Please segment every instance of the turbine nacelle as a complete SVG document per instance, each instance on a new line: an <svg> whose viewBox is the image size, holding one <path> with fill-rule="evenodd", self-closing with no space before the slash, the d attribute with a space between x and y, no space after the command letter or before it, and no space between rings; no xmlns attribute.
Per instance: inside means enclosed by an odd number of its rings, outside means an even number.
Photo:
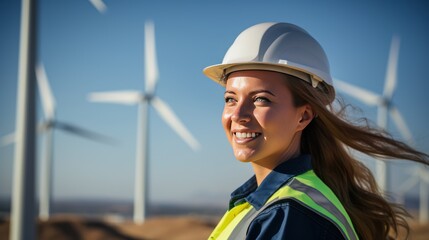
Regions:
<svg viewBox="0 0 429 240"><path fill-rule="evenodd" d="M383 97L382 97L378 105L381 106L383 106L387 108L388 109L389 109L393 106L394 106L393 102L391 98Z"/></svg>
<svg viewBox="0 0 429 240"><path fill-rule="evenodd" d="M150 103L155 96L154 94L145 94L143 95L142 96L142 101L146 101Z"/></svg>
<svg viewBox="0 0 429 240"><path fill-rule="evenodd" d="M39 126L39 130L42 132L46 132L47 130L55 127L55 121L51 120L49 120L42 122Z"/></svg>

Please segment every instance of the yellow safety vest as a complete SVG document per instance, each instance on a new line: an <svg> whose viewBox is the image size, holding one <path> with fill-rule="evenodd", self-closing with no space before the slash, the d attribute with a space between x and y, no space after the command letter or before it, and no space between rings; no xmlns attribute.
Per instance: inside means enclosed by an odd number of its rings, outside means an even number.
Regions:
<svg viewBox="0 0 429 240"><path fill-rule="evenodd" d="M341 203L329 187L315 174L313 170L294 177L289 182L274 193L260 210L256 210L247 201L227 211L208 239L224 240L229 239L245 239L248 227L252 221L260 212L282 200L287 199L293 199L299 202L321 216L330 221L340 230L345 239L354 240L359 240L351 220Z"/></svg>

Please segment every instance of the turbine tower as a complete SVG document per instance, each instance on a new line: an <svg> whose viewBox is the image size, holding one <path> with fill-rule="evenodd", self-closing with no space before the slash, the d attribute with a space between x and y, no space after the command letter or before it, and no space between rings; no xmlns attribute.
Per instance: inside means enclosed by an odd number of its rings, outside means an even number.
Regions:
<svg viewBox="0 0 429 240"><path fill-rule="evenodd" d="M377 124L381 129L386 130L387 127L388 115L390 113L391 118L405 140L411 144L413 143L412 135L402 115L392 101L397 82L397 67L399 52L399 47L400 41L398 37L394 36L391 43L387 69L383 94L381 95L372 92L339 80L335 78L334 83L336 89L347 94L364 103L370 106L374 106L378 107L377 120ZM384 193L387 189L387 181L388 177L387 166L387 162L380 159L376 163L376 174L377 182Z"/></svg>
<svg viewBox="0 0 429 240"><path fill-rule="evenodd" d="M149 120L148 110L149 104L153 107L163 119L193 150L199 149L200 145L179 119L165 102L155 95L155 91L158 78L158 69L156 59L155 44L154 25L149 21L145 23L145 92L133 91L122 91L108 92L92 93L88 96L90 101L115 103L132 105L137 104L138 108L136 166L135 178L134 209L134 221L137 223L142 223L146 216L148 176L147 163L148 155L148 118Z"/></svg>
<svg viewBox="0 0 429 240"><path fill-rule="evenodd" d="M21 11L20 42L19 48L18 79L16 118L16 143L14 157L11 210L10 235L10 240L31 240L35 239L35 231L36 229L34 221L35 211L34 203L35 193L35 131L35 118L36 114L35 107L35 81L34 66L37 56L36 45L37 33L36 19L37 21L37 0L22 0Z"/></svg>

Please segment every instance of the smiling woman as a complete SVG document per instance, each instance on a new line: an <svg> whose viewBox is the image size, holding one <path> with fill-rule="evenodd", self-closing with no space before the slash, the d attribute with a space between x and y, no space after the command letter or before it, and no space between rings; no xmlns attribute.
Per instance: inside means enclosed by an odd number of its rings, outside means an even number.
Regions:
<svg viewBox="0 0 429 240"><path fill-rule="evenodd" d="M387 158L407 159L429 165L428 155L417 151L406 145L393 139L386 133L367 126L356 126L348 122L343 114L343 108L336 112L332 106L335 95L326 55L320 45L304 30L294 25L285 23L262 23L249 28L240 34L226 54L223 63L206 68L203 73L225 87L225 103L222 119L223 126L236 158L240 161L250 163L253 168L255 175L231 194L230 207L211 235L209 239L386 239L397 235L399 226L408 229L405 219L406 213L401 207L388 203L382 196L370 171L348 152L349 147L369 155Z"/></svg>

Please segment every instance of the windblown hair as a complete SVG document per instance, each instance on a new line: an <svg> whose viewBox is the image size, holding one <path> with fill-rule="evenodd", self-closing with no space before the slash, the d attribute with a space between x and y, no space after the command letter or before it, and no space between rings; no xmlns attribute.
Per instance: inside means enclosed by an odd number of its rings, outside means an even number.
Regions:
<svg viewBox="0 0 429 240"><path fill-rule="evenodd" d="M314 171L335 193L344 206L350 217L360 238L368 240L373 239L381 239L398 238L399 228L404 228L408 237L409 229L406 219L409 215L403 208L396 204L390 203L383 197L370 170L351 154L350 149L356 150L379 160L384 159L405 159L429 165L429 156L416 150L404 143L393 139L388 133L371 126L366 119L359 124L353 123L346 118L345 104L339 104L339 109L335 110L330 100L334 98L335 94L334 89L325 89L328 93L315 89L309 84L293 76L285 75L287 79L286 83L292 93L295 107L307 104L311 106L316 116L308 126L303 130L301 142L301 152L312 154Z"/></svg>

